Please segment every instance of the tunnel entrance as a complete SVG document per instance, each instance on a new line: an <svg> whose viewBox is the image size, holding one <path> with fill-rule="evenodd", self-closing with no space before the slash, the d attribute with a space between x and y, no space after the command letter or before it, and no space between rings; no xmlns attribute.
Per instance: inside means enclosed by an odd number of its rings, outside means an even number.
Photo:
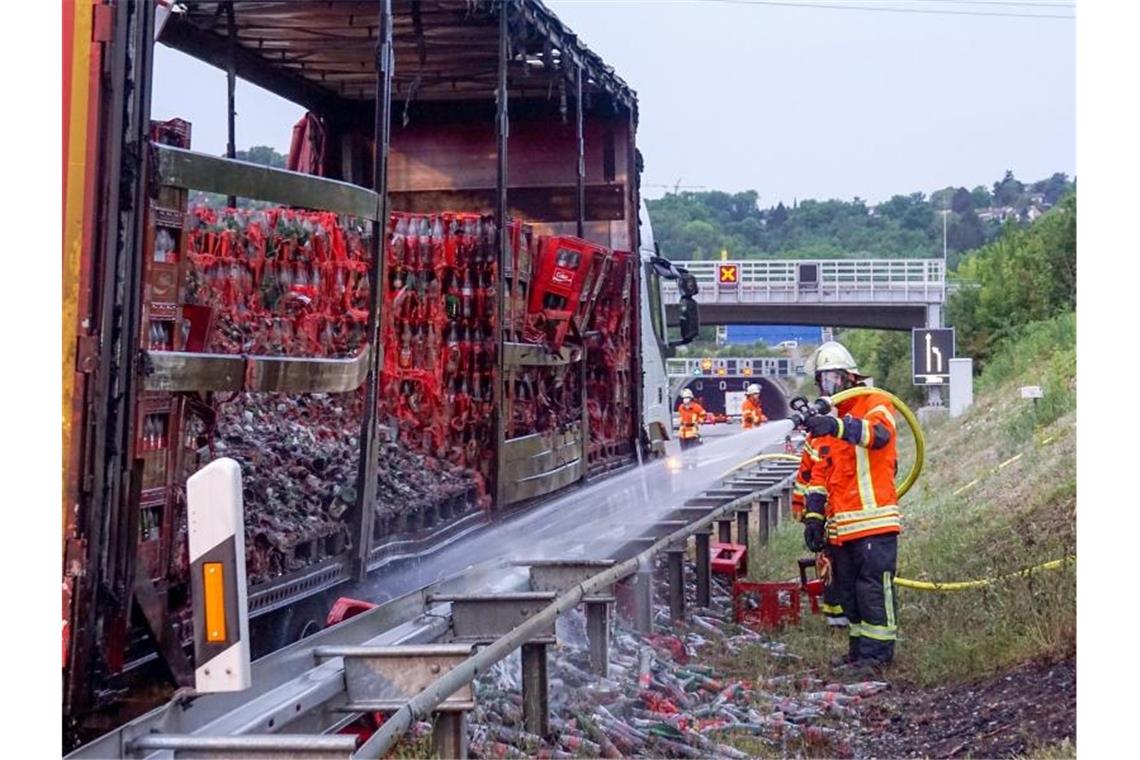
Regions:
<svg viewBox="0 0 1140 760"><path fill-rule="evenodd" d="M706 411L716 414L726 414L728 393L743 393L749 384L756 383L761 387L761 404L765 414L770 420L785 419L790 413L787 396L779 384L770 378L762 377L734 375L726 376L702 375L693 377L685 382L678 391L687 388L693 392L695 398Z"/></svg>

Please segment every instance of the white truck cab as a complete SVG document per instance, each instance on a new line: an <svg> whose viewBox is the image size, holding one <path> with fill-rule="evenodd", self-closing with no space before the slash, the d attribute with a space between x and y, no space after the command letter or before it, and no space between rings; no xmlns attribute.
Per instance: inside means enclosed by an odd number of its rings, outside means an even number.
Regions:
<svg viewBox="0 0 1140 760"><path fill-rule="evenodd" d="M695 337L699 326L696 303L691 299L696 290L695 281L683 270L678 269L658 255L648 211L643 200L640 206L640 253L642 285L640 303L642 385L642 416L645 434L652 452L664 455L664 447L672 429L672 409L665 361L667 348L689 342ZM680 340L670 342L668 335L661 285L662 278L688 280L690 289L687 294L682 283L682 320L688 319L687 334L683 328Z"/></svg>

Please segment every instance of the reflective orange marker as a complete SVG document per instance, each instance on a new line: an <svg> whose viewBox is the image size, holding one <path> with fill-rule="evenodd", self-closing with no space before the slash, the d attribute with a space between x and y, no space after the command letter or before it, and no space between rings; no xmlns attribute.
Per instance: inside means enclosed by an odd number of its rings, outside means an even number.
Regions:
<svg viewBox="0 0 1140 760"><path fill-rule="evenodd" d="M225 597L223 578L223 564L219 562L210 562L203 565L204 610L207 642L216 643L226 641Z"/></svg>

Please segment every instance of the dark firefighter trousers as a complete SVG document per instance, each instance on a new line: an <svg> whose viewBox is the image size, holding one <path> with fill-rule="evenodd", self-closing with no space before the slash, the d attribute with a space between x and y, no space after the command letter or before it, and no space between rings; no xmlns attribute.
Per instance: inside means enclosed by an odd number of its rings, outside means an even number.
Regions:
<svg viewBox="0 0 1140 760"><path fill-rule="evenodd" d="M831 576L830 581L824 588L821 608L830 625L846 626L846 619L843 609L839 582L837 578L836 555L839 546L829 543L823 549L823 554L829 560L831 567Z"/></svg>
<svg viewBox="0 0 1140 760"><path fill-rule="evenodd" d="M840 604L849 621L850 653L852 659L871 660L884 664L892 662L897 634L897 597L894 579L897 567L897 533L860 538L831 548L836 581L839 590Z"/></svg>

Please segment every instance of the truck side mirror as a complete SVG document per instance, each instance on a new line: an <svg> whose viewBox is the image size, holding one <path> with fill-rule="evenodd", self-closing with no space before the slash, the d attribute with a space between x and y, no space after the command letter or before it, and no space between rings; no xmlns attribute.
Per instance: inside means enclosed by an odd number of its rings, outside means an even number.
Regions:
<svg viewBox="0 0 1140 760"><path fill-rule="evenodd" d="M669 346L676 346L688 344L698 337L700 329L699 305L691 296L683 295L678 306L678 314L681 337L679 341L671 342Z"/></svg>
<svg viewBox="0 0 1140 760"><path fill-rule="evenodd" d="M690 273L687 269L682 268L678 268L679 275L678 280L678 289L683 297L693 298L699 291L699 285L695 276Z"/></svg>

